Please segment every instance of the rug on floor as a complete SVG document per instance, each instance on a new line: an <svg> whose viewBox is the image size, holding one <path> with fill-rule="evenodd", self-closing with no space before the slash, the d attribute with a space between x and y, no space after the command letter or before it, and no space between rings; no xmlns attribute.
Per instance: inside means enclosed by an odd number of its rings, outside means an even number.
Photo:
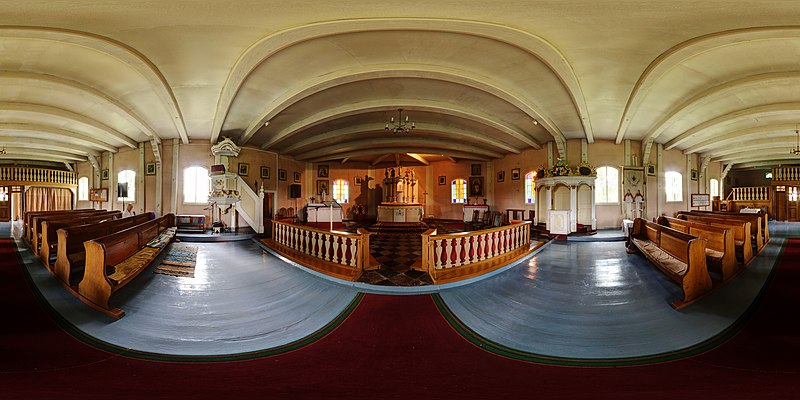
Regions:
<svg viewBox="0 0 800 400"><path fill-rule="evenodd" d="M173 244L159 266L153 271L155 273L179 277L189 277L193 279L196 262L198 247L184 244Z"/></svg>

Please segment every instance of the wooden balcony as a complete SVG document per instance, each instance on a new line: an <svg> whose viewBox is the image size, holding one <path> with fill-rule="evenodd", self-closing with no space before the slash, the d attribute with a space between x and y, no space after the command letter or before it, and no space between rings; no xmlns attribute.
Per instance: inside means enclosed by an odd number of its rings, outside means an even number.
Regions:
<svg viewBox="0 0 800 400"><path fill-rule="evenodd" d="M36 168L13 166L2 166L0 169L0 185L6 186L17 185L29 185L42 184L47 186L71 188L77 187L77 173L68 171L40 168Z"/></svg>

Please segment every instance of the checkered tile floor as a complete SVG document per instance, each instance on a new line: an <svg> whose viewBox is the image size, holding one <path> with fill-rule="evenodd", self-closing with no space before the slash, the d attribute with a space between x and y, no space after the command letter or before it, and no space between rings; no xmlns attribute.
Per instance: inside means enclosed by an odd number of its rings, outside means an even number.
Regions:
<svg viewBox="0 0 800 400"><path fill-rule="evenodd" d="M420 271L411 270L411 266L421 260L421 238L419 234L395 234L391 235L371 235L370 240L370 251L373 257L379 261L381 266L378 270L365 272L358 281L373 284L395 286L412 286L429 285L433 283L428 274Z"/></svg>

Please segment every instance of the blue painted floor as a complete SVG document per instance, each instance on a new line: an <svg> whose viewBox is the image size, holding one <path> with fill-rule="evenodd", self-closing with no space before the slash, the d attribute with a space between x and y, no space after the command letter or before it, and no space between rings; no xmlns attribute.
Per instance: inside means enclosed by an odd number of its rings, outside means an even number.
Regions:
<svg viewBox="0 0 800 400"><path fill-rule="evenodd" d="M439 292L448 306L467 325L483 337L518 350L557 357L600 359L642 356L678 350L703 341L727 328L750 304L763 285L789 235L800 236L800 224L771 224L772 241L756 260L729 284L680 312L671 308L670 302L680 297L680 289L639 255L626 253L623 242L551 242L533 257L488 278L457 287L431 286L429 292ZM18 242L25 265L44 296L65 318L85 332L107 342L134 350L176 355L222 355L270 349L305 337L336 318L359 293L371 289L318 277L262 250L254 241L200 244L195 278L179 278L151 273L156 261L142 275L112 297L112 303L126 311L127 316L114 322L76 299Z"/></svg>

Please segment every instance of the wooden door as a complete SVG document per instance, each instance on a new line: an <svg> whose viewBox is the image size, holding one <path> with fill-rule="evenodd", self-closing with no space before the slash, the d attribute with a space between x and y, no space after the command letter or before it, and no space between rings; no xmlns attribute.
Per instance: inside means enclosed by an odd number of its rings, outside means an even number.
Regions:
<svg viewBox="0 0 800 400"><path fill-rule="evenodd" d="M274 214L274 199L275 193L271 192L265 192L264 195L263 205L262 211L264 227L264 233L267 237L271 237L272 221Z"/></svg>
<svg viewBox="0 0 800 400"><path fill-rule="evenodd" d="M776 191L774 199L775 199L775 219L778 221L787 221L787 209L788 205L786 191Z"/></svg>
<svg viewBox="0 0 800 400"><path fill-rule="evenodd" d="M798 221L798 210L797 191L797 187L787 187L788 205L787 213L787 217L788 221L792 221L794 222Z"/></svg>
<svg viewBox="0 0 800 400"><path fill-rule="evenodd" d="M7 222L11 220L11 214L10 187L4 186L0 186L0 222Z"/></svg>

